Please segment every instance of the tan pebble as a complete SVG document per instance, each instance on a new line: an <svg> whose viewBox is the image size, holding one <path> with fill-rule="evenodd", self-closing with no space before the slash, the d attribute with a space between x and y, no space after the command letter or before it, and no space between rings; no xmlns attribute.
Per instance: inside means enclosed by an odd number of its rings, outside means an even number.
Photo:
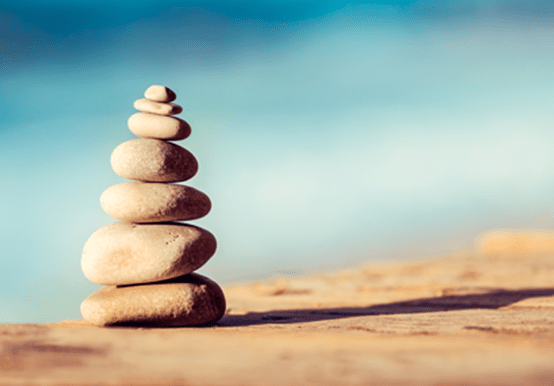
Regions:
<svg viewBox="0 0 554 386"><path fill-rule="evenodd" d="M162 103L153 101L146 99L140 99L136 101L135 100L134 105L135 109L144 112L162 115L171 115L180 114L183 110L181 106L176 104L170 103Z"/></svg>
<svg viewBox="0 0 554 386"><path fill-rule="evenodd" d="M198 169L198 163L194 156L187 150L175 144L161 140L155 139L133 139L121 144L112 152L111 159L111 165L116 174L122 177L133 180L149 182L176 182L185 181L193 177L196 173Z"/></svg>
<svg viewBox="0 0 554 386"><path fill-rule="evenodd" d="M226 304L223 292L215 282L203 276L196 274L190 274L163 282L140 285L118 287L112 286L102 288L87 297L81 304L81 314L85 320L98 326L119 325L127 325L161 327L195 326L217 321L222 317L225 311Z"/></svg>
<svg viewBox="0 0 554 386"><path fill-rule="evenodd" d="M112 186L105 190L101 196L100 201L102 207L107 214L120 221L139 223L151 223L173 221L190 220L200 218L206 215L211 210L211 203L207 195L191 187L181 185L139 182L128 182Z"/></svg>
<svg viewBox="0 0 554 386"><path fill-rule="evenodd" d="M140 137L147 138L152 138L168 140L181 140L186 138L191 134L191 129L188 123L178 118L167 116L140 112L132 115L128 120L128 126L132 133Z"/></svg>
<svg viewBox="0 0 554 386"><path fill-rule="evenodd" d="M216 250L216 240L210 232L196 226L175 223L142 225L118 222L103 227L93 233L86 243L82 254L81 265L84 274L91 282L102 285L124 285L154 282L173 278L193 272L206 263Z"/></svg>
<svg viewBox="0 0 554 386"><path fill-rule="evenodd" d="M147 99L158 102L170 102L176 99L176 94L172 90L167 87L158 85L152 85L145 91L144 95Z"/></svg>

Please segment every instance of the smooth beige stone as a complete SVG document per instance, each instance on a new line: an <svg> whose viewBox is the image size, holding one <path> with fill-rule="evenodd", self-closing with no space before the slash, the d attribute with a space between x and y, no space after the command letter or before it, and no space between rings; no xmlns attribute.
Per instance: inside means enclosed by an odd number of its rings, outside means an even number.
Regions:
<svg viewBox="0 0 554 386"><path fill-rule="evenodd" d="M176 99L176 94L172 90L167 87L159 85L152 85L145 91L144 96L148 99L153 101L162 102L170 102Z"/></svg>
<svg viewBox="0 0 554 386"><path fill-rule="evenodd" d="M211 203L207 195L191 187L181 185L139 182L129 182L115 185L110 187L103 192L100 199L101 206L107 214L120 221L139 223L151 223L197 219L206 215L211 210Z"/></svg>
<svg viewBox="0 0 554 386"><path fill-rule="evenodd" d="M196 173L198 169L198 163L194 156L187 150L175 144L161 140L153 139L144 139L140 138L127 141L121 144L112 152L111 159L111 165L116 174L122 177L133 180L148 182L176 182L185 181L193 177Z"/></svg>
<svg viewBox="0 0 554 386"><path fill-rule="evenodd" d="M168 140L181 140L187 138L191 132L191 128L187 122L175 117L140 112L132 115L128 120L128 126L132 133L140 137L147 138L152 138Z"/></svg>
<svg viewBox="0 0 554 386"><path fill-rule="evenodd" d="M118 222L103 227L93 233L86 243L82 254L81 267L86 277L92 282L102 285L122 285L147 283L170 279L190 273L203 266L216 251L216 240L211 233L203 229L192 225L172 223L143 225Z"/></svg>
<svg viewBox="0 0 554 386"><path fill-rule="evenodd" d="M224 295L220 287L213 281L203 276L196 274L190 274L163 282L149 284L118 287L113 286L105 287L88 296L81 304L81 313L84 319L91 323L100 326L123 324L124 325L140 325L162 327L195 326L217 321L223 316L226 306Z"/></svg>
<svg viewBox="0 0 554 386"><path fill-rule="evenodd" d="M152 101L148 99L140 99L136 101L135 100L134 105L135 109L144 112L163 115L171 115L180 114L183 110L181 106L176 104L170 103L163 103Z"/></svg>

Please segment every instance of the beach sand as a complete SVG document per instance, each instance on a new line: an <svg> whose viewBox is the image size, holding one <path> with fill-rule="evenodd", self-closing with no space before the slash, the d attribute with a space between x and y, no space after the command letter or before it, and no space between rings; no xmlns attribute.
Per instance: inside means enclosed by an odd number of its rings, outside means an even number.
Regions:
<svg viewBox="0 0 554 386"><path fill-rule="evenodd" d="M480 238L475 251L384 263L374 263L330 274L288 277L223 287L228 301L228 312L216 325L196 328L98 328L79 320L48 324L0 324L0 385L422 385L554 385L554 253L552 232L491 232Z"/></svg>

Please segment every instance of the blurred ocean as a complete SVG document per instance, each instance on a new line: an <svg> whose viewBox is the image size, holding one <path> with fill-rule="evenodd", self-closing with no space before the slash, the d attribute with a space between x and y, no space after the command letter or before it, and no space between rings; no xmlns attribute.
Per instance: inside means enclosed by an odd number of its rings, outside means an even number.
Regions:
<svg viewBox="0 0 554 386"><path fill-rule="evenodd" d="M549 1L379 1L371 3L339 1L211 1L137 0L133 1L3 0L0 6L0 259L0 323L31 323L80 318L79 303L99 287L87 281L80 269L80 256L86 240L97 229L114 221L100 209L99 196L110 185L125 181L110 170L110 151L133 136L125 125L135 102L151 84L165 84L176 92L184 111L180 116L194 128L191 137L178 143L195 154L201 167L196 177L184 183L207 193L214 206L208 217L192 222L213 232L219 244L217 253L199 272L222 284L318 271L330 271L367 261L442 254L472 248L475 237L486 230L518 228L551 229L554 225L554 38L552 30L554 10Z"/></svg>

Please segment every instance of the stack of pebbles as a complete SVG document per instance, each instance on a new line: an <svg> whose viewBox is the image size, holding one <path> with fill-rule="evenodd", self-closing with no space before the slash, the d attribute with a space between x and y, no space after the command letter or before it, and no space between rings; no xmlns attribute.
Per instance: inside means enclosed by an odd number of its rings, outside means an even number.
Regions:
<svg viewBox="0 0 554 386"><path fill-rule="evenodd" d="M120 221L106 226L96 231L85 244L81 263L84 274L92 282L106 286L87 297L81 305L81 312L85 320L97 325L191 326L213 322L221 318L225 310L225 299L222 291L216 283L203 276L192 273L204 264L215 252L216 240L212 234L196 226L174 222L201 218L209 212L211 205L209 197L192 187L170 183L188 180L197 173L198 164L192 153L168 140L183 140L191 134L190 126L184 121L171 115L180 113L183 108L170 102L176 98L176 94L165 86L151 86L144 94L146 99L137 100L134 105L140 112L131 116L128 122L129 129L140 138L121 143L112 153L111 162L114 171L122 177L137 181L123 183L109 187L101 196L101 204L106 213Z"/></svg>

